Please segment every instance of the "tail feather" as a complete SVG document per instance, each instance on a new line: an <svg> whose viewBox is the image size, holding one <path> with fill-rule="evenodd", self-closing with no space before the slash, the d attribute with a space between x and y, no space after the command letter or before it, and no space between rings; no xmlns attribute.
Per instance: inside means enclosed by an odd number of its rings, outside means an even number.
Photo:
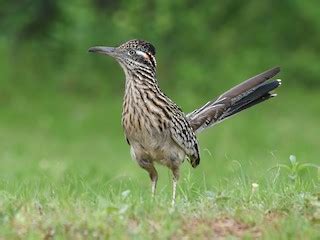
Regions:
<svg viewBox="0 0 320 240"><path fill-rule="evenodd" d="M215 100L209 102L202 107L188 114L187 113L187 118L194 131L199 132L206 128L214 125L245 109L246 109L271 98L277 95L270 93L270 91L274 90L281 84L281 80L277 80L267 81L276 75L281 69L277 67L269 70L254 77L249 79L226 92L220 96Z"/></svg>
<svg viewBox="0 0 320 240"><path fill-rule="evenodd" d="M264 84L260 86L253 92L236 103L230 107L230 110L225 112L225 114L222 114L222 117L220 117L220 121L250 107L269 99L269 98L274 97L277 95L269 92L273 90L276 88L280 85L281 85L281 80L276 80L271 82Z"/></svg>

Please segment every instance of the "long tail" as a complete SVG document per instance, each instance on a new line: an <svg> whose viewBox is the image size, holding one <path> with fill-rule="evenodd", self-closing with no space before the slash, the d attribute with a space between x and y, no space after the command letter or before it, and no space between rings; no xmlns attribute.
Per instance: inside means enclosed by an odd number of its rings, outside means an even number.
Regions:
<svg viewBox="0 0 320 240"><path fill-rule="evenodd" d="M258 75L247 80L224 93L214 100L210 101L200 108L193 111L186 116L191 126L196 133L200 132L204 129L219 123L233 115L238 113L243 110L276 96L277 95L270 92L275 89L281 84L281 80L269 80L280 72L280 68L276 67L266 71Z"/></svg>

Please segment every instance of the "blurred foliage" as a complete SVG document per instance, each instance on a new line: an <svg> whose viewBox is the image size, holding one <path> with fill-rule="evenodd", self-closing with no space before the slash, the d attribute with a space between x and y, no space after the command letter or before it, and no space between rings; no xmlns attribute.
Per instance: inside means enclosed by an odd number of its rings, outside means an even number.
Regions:
<svg viewBox="0 0 320 240"><path fill-rule="evenodd" d="M306 239L319 235L312 219L318 220L319 184L316 171L311 166L319 165L319 110L320 70L319 61L320 43L320 1L277 0L226 0L222 1L168 0L145 1L137 0L0 0L0 224L0 239L24 239L77 238L73 233L103 231L108 236L131 238L135 235L125 235L138 218L143 236L158 238L153 229L158 229L160 239L172 238L179 239L180 235L172 235L172 228L178 229L195 216L206 217L235 215L251 225L263 229L271 238L291 239L302 235ZM147 174L130 159L129 148L124 138L120 121L124 79L123 71L114 60L105 56L89 54L87 48L97 45L115 46L135 37L153 42L157 50L158 78L162 89L187 112L199 106L223 91L242 81L274 66L281 66L279 77L283 79L283 86L277 90L278 97L199 135L201 163L194 171L186 162L181 168L177 212L168 214L167 204L171 196L171 174L168 169L159 167L159 195L156 199L157 210L149 197L149 180ZM269 230L265 221L261 222L264 215L273 212L285 212L274 232ZM296 155L299 162L287 162L290 154ZM156 221L161 222L160 228L153 226ZM62 235L63 228L72 235ZM48 228L50 234L42 235ZM70 221L72 228L65 228ZM56 236L49 235L55 230Z"/></svg>
<svg viewBox="0 0 320 240"><path fill-rule="evenodd" d="M157 47L158 75L162 87L172 96L182 97L191 94L197 95L201 92L203 97L210 97L219 92L246 78L276 65L281 66L283 71L281 77L286 79L285 85L312 89L320 87L319 53L320 49L320 16L318 12L320 5L318 1L274 0L253 1L229 0L222 1L166 0L148 1L132 0L128 1L100 0L13 0L0 3L0 26L1 30L0 41L0 81L2 95L17 91L25 92L26 88L33 89L32 93L53 90L59 90L92 96L101 94L122 96L123 83L115 80L123 78L121 69L115 67L115 63L100 56L91 56L86 52L89 47L95 45L116 45L133 38L141 38L151 42ZM178 91L183 88L184 92Z"/></svg>

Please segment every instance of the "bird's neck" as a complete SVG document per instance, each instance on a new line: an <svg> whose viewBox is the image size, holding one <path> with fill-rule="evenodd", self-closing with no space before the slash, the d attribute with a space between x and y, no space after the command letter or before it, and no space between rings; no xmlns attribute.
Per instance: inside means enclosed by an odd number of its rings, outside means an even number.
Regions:
<svg viewBox="0 0 320 240"><path fill-rule="evenodd" d="M159 89L158 83L156 77L156 69L154 68L147 68L139 66L137 66L133 69L129 69L124 67L123 68L125 74L126 82L126 89L131 88L137 88L142 91L148 89L155 89L155 88Z"/></svg>
<svg viewBox="0 0 320 240"><path fill-rule="evenodd" d="M130 105L135 105L133 106L138 107L145 102L145 101L156 93L163 95L162 91L160 89L156 78L156 74L155 70L146 68L139 68L131 69L123 68L125 73L126 80L125 87L124 102Z"/></svg>

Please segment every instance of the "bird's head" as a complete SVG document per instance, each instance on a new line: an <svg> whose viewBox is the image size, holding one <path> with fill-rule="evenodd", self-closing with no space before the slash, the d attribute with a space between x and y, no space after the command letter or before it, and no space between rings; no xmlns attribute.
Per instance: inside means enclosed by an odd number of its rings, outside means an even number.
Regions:
<svg viewBox="0 0 320 240"><path fill-rule="evenodd" d="M110 47L98 46L89 48L88 52L98 53L111 56L115 58L125 70L133 70L137 68L146 68L155 71L156 67L155 51L155 47L151 43L141 40L134 39L124 43L117 47Z"/></svg>

